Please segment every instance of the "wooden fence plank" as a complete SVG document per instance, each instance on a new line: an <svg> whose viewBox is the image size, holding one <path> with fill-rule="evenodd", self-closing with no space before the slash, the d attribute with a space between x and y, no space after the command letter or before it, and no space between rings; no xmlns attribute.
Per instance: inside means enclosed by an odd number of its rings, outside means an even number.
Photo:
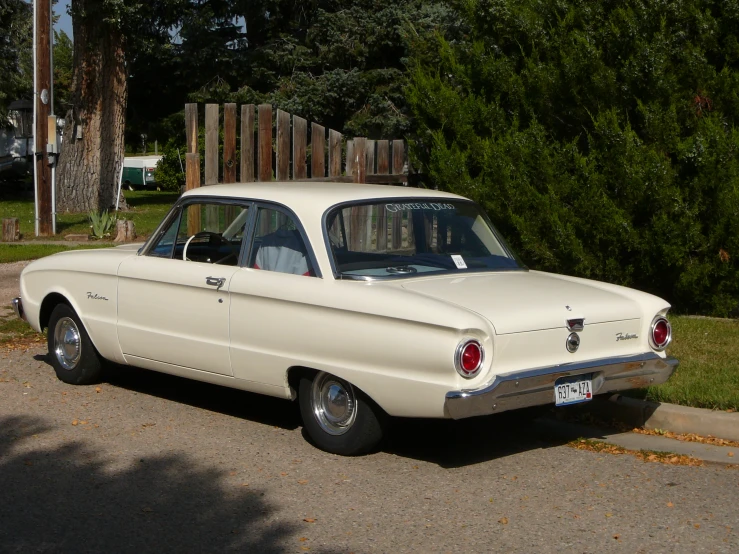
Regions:
<svg viewBox="0 0 739 554"><path fill-rule="evenodd" d="M376 236L376 250L379 252L385 252L387 248L388 229L387 228L387 211L384 205L379 205L376 222L377 227Z"/></svg>
<svg viewBox="0 0 739 554"><path fill-rule="evenodd" d="M325 128L322 126L312 122L311 127L311 178L321 178L326 176L325 168Z"/></svg>
<svg viewBox="0 0 739 554"><path fill-rule="evenodd" d="M186 156L186 190L191 190L200 187L200 157L199 153L188 153ZM199 206L191 206L188 210L188 236L192 236L201 230L200 213Z"/></svg>
<svg viewBox="0 0 739 554"><path fill-rule="evenodd" d="M376 141L367 139L366 156L366 175L375 174L375 145Z"/></svg>
<svg viewBox="0 0 739 554"><path fill-rule="evenodd" d="M401 248L402 244L402 223L403 223L401 211L397 211L392 214L392 226L391 231L392 243L392 249L397 250Z"/></svg>
<svg viewBox="0 0 739 554"><path fill-rule="evenodd" d="M290 114L278 108L276 118L276 181L285 181L289 179L290 156Z"/></svg>
<svg viewBox="0 0 739 554"><path fill-rule="evenodd" d="M354 139L353 144L354 170L352 174L356 183L365 183L367 171L366 159L367 139L363 137L358 137Z"/></svg>
<svg viewBox="0 0 739 554"><path fill-rule="evenodd" d="M405 146L403 140L393 140L392 149L393 147L393 174L402 174L403 172L405 160Z"/></svg>
<svg viewBox="0 0 739 554"><path fill-rule="evenodd" d="M254 171L254 107L253 103L241 106L241 160L240 178L241 182L253 182L255 178Z"/></svg>
<svg viewBox="0 0 739 554"><path fill-rule="evenodd" d="M258 181L272 181L272 106L269 104L260 104L258 108L258 153L259 157L258 162Z"/></svg>
<svg viewBox="0 0 739 554"><path fill-rule="evenodd" d="M355 164L354 147L354 140L347 140L346 145L346 162L345 171L347 176L353 176L355 172L354 171Z"/></svg>
<svg viewBox="0 0 739 554"><path fill-rule="evenodd" d="M205 115L205 185L213 185L218 184L219 178L219 158L218 154L219 146L219 104L207 104ZM218 210L217 206L207 206L205 212L205 230L213 232L220 232L219 223Z"/></svg>
<svg viewBox="0 0 739 554"><path fill-rule="evenodd" d="M389 174L389 140L377 140L377 174L384 175Z"/></svg>
<svg viewBox="0 0 739 554"><path fill-rule="evenodd" d="M293 116L293 179L303 179L307 178L307 166L306 162L307 146L307 120L298 116Z"/></svg>
<svg viewBox="0 0 739 554"><path fill-rule="evenodd" d="M190 103L185 105L186 134L187 140L187 153L198 153L198 105Z"/></svg>
<svg viewBox="0 0 739 554"><path fill-rule="evenodd" d="M236 183L236 103L227 103L224 107L224 134L223 157L223 183Z"/></svg>
<svg viewBox="0 0 739 554"><path fill-rule="evenodd" d="M329 130L329 177L340 177L342 174L342 149L341 147L342 137L341 133L333 130Z"/></svg>
<svg viewBox="0 0 739 554"><path fill-rule="evenodd" d="M218 183L219 175L218 149L219 137L219 104L207 104L205 115L205 185L213 185Z"/></svg>

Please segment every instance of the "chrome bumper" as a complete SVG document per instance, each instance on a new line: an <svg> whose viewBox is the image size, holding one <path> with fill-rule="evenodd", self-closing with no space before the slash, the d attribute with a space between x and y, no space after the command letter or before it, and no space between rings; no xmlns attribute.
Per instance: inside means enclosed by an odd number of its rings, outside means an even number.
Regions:
<svg viewBox="0 0 739 554"><path fill-rule="evenodd" d="M18 317L21 319L26 320L25 314L23 310L22 299L19 297L12 299L12 305L16 315Z"/></svg>
<svg viewBox="0 0 739 554"><path fill-rule="evenodd" d="M446 393L445 414L454 419L458 419L501 412L514 409L554 403L554 382L561 377L591 374L594 394L603 394L664 383L672 375L679 361L674 358L662 358L652 352L633 356L601 359L514 372L496 376L492 383L480 389L453 391Z"/></svg>

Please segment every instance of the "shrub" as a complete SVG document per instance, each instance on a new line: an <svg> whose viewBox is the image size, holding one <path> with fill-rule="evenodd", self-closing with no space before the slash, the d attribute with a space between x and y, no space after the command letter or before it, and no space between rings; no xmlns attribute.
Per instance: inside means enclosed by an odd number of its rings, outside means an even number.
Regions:
<svg viewBox="0 0 739 554"><path fill-rule="evenodd" d="M415 118L415 139L410 154L435 186L472 197L480 203L531 267L624 284L663 296L680 311L724 315L739 315L739 96L739 50L735 31L739 26L737 1L659 1L592 2L585 0L470 0L456 4L467 26L462 39L433 34L419 37L411 63L411 79L406 94Z"/></svg>

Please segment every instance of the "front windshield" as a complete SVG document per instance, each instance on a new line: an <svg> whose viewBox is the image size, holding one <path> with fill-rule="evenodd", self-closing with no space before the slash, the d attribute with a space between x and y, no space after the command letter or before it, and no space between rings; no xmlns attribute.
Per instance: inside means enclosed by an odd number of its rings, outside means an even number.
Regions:
<svg viewBox="0 0 739 554"><path fill-rule="evenodd" d="M395 199L378 202L344 205L331 211L326 218L327 234L336 269L343 276L357 278L393 277L427 273L517 269L521 267L498 237L479 207L472 202L441 199Z"/></svg>

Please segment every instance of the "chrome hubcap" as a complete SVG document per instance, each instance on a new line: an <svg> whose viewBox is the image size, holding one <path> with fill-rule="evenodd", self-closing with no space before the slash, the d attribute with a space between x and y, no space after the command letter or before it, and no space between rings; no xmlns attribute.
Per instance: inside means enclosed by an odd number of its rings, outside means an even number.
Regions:
<svg viewBox="0 0 739 554"><path fill-rule="evenodd" d="M65 317L59 320L56 325L54 331L54 342L55 346L54 353L58 361L62 367L68 370L75 369L80 359L81 353L81 342L79 330L75 322L71 318Z"/></svg>
<svg viewBox="0 0 739 554"><path fill-rule="evenodd" d="M351 385L342 380L322 372L315 377L312 384L311 398L313 411L316 420L324 431L332 435L342 435L350 429L356 419L357 409L354 391Z"/></svg>

